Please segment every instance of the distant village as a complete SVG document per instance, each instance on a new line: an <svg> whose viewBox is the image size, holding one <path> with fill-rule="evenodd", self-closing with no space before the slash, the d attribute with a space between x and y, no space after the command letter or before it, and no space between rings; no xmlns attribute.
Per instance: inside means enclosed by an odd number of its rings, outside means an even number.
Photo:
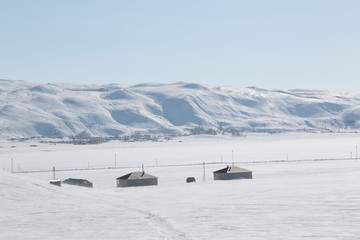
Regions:
<svg viewBox="0 0 360 240"><path fill-rule="evenodd" d="M194 135L227 135L237 137L245 137L246 133L243 129L229 128L224 128L220 127L216 128L213 128L198 126L188 129L188 134L151 134L140 132L136 132L132 134L128 135L110 136L92 136L85 131L81 132L75 136L64 137L56 136L45 137L37 136L39 137L21 138L12 138L7 140L17 142L24 142L35 139L39 141L39 143L62 144L84 145L99 144L116 140L116 141L129 142L159 142L172 140L176 138L189 136ZM280 131L273 130L271 131L266 131L266 133L280 133Z"/></svg>

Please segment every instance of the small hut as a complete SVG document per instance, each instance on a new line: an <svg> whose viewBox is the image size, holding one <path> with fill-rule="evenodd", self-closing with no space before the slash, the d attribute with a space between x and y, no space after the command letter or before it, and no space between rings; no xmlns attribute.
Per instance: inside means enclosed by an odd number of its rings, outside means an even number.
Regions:
<svg viewBox="0 0 360 240"><path fill-rule="evenodd" d="M187 177L186 179L186 183L196 182L196 181L195 177Z"/></svg>
<svg viewBox="0 0 360 240"><path fill-rule="evenodd" d="M59 179L51 179L49 182L50 184L55 185L61 187L61 180Z"/></svg>
<svg viewBox="0 0 360 240"><path fill-rule="evenodd" d="M69 178L63 181L62 182L62 183L71 185L75 185L85 187L93 188L93 183L85 179L79 179Z"/></svg>
<svg viewBox="0 0 360 240"><path fill-rule="evenodd" d="M126 187L143 186L158 185L158 178L149 174L148 174L143 171L141 172L133 172L120 177L116 179L117 181L117 187Z"/></svg>
<svg viewBox="0 0 360 240"><path fill-rule="evenodd" d="M252 171L242 168L235 166L226 166L228 167L213 172L214 176L214 180L221 180L240 179L252 179Z"/></svg>
<svg viewBox="0 0 360 240"><path fill-rule="evenodd" d="M53 180L52 178L49 182L51 183L49 184L55 185L61 187L61 181L60 179L56 179L55 174L56 170L55 169L55 165L53 168Z"/></svg>

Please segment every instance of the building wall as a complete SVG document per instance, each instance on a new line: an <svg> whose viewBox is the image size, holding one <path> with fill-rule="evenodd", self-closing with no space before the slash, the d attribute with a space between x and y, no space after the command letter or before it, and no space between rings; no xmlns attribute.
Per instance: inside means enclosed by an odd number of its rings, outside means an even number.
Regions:
<svg viewBox="0 0 360 240"><path fill-rule="evenodd" d="M93 188L93 183L89 182L87 182L78 184L80 186L86 187Z"/></svg>
<svg viewBox="0 0 360 240"><path fill-rule="evenodd" d="M247 179L251 179L252 177L252 172L245 172L243 173L214 173L214 180L224 180L239 179L243 179L243 178Z"/></svg>
<svg viewBox="0 0 360 240"><path fill-rule="evenodd" d="M158 180L157 178L154 178L150 179L137 179L131 180L117 179L117 187L126 187L143 186L158 185Z"/></svg>

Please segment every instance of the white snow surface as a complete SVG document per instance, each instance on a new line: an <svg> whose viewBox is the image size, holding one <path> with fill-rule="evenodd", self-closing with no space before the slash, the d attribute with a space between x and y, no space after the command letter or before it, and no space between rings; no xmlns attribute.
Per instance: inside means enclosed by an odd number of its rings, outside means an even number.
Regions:
<svg viewBox="0 0 360 240"><path fill-rule="evenodd" d="M40 84L24 81L0 80L0 138L10 138L43 137L54 136L58 137L73 136L84 132L91 136L114 136L138 132L158 134L179 134L186 133L192 128L199 126L210 128L234 128L252 131L294 130L323 129L337 130L351 127L358 129L360 125L360 96L352 94L309 90L291 90L285 91L260 89L255 87L241 88L202 85L193 83L155 84L141 84L128 87L117 84L99 85L53 84Z"/></svg>
<svg viewBox="0 0 360 240"><path fill-rule="evenodd" d="M127 143L115 141L93 146L55 145L33 142L0 142L0 239L360 239L360 161L356 159L360 138L360 134L296 134L272 135L254 134L239 138L223 137L187 137L165 142L141 142ZM116 178L132 171L141 170L141 164L145 164L145 171L160 178L158 186L123 188L116 188ZM239 166L253 171L253 179L222 181L213 181L212 172L234 161ZM94 183L94 189L63 184L59 187L48 184L53 172L16 173L21 171L50 170L54 165L59 170L81 168L90 170L56 171L56 178L84 178ZM211 162L224 162L219 164L206 165L205 181L202 180L203 170L201 165L195 165L171 167L165 165ZM184 180L189 176L194 176L198 182L187 184ZM12 158L15 173L10 173Z"/></svg>

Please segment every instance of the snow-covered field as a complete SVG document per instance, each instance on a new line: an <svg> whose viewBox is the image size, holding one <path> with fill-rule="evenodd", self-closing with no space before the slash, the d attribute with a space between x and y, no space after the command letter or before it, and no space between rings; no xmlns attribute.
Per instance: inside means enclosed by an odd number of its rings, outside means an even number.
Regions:
<svg viewBox="0 0 360 240"><path fill-rule="evenodd" d="M360 134L283 134L273 135L255 134L240 138L222 137L193 137L181 138L167 142L137 142L133 143L111 142L100 145L83 146L42 144L34 142L0 142L0 231L0 239L360 239L360 161L356 159L360 138ZM150 187L116 188L115 178L132 171L140 170L143 163L146 172L159 177L159 185ZM253 170L253 180L213 181L212 172L225 166L233 159L238 166ZM54 165L58 170L91 168L87 170L60 171L55 174L63 180L69 177L87 179L94 183L94 189L72 186L63 184L61 188L48 184L52 172L16 173L21 171L50 170ZM207 164L204 182L202 165L167 167L163 165L183 164L222 161L224 164ZM185 178L192 175L197 179L197 183L185 184ZM15 174L11 173L11 159ZM340 159L323 161L318 159Z"/></svg>

